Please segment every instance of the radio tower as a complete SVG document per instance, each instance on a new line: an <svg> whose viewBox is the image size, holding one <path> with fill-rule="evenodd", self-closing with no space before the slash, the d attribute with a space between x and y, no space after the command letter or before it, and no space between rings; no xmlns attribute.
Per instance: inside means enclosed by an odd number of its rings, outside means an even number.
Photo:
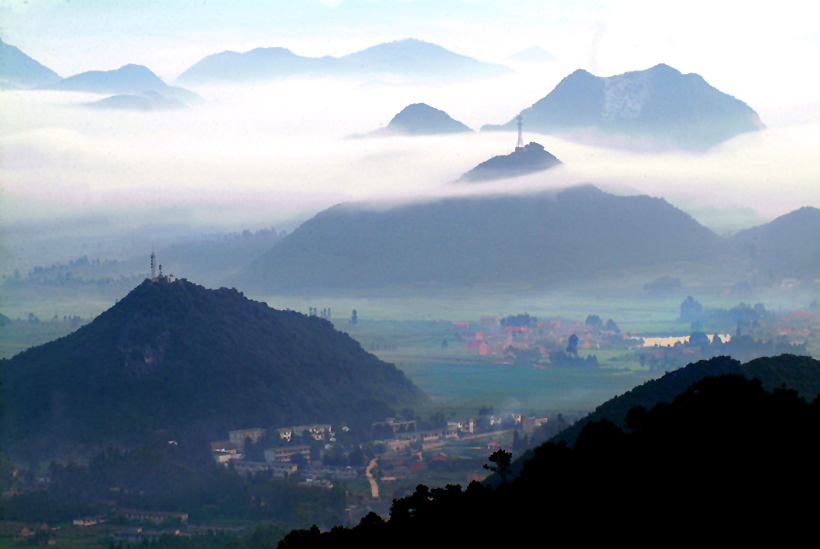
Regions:
<svg viewBox="0 0 820 549"><path fill-rule="evenodd" d="M523 136L522 132L523 122L523 117L519 114L517 118L518 130L518 139L516 147L516 151L520 150L524 148Z"/></svg>
<svg viewBox="0 0 820 549"><path fill-rule="evenodd" d="M152 280L156 280L156 257L154 252L152 249L151 260L151 278Z"/></svg>

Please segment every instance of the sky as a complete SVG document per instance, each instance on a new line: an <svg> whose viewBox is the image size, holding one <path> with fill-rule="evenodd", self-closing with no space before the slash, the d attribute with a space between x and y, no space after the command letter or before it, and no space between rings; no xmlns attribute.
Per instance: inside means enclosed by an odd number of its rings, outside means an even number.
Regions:
<svg viewBox="0 0 820 549"><path fill-rule="evenodd" d="M383 42L412 37L432 42L461 54L510 66L516 72L488 80L435 84L299 80L260 85L191 88L207 100L204 104L179 114L92 112L77 105L100 97L65 92L0 92L0 223L4 226L59 226L70 231L83 216L107 216L122 230L140 230L149 218L214 229L237 230L293 223L339 201L431 197L477 191L454 187L450 182L479 162L511 148L507 134L480 134L432 139L348 140L344 137L377 129L409 103L426 102L476 129L487 123L503 123L548 93L565 76L580 67L602 77L665 63L685 72L696 72L722 91L738 97L757 110L768 129L736 138L706 153L646 153L573 143L539 135L538 140L567 165L549 174L485 189L508 192L592 182L616 192L652 193L694 213L723 208L754 213L747 218L761 222L805 205L820 207L820 75L814 66L820 57L820 6L807 2L752 3L690 0L685 2L602 1L294 0L0 0L0 37L64 77L88 70L111 70L129 63L144 64L168 82L207 55L227 50L246 51L257 47L284 46L301 55L343 55ZM512 63L506 57L535 45L549 51L556 60L548 63ZM5 238L4 247L20 245Z"/></svg>

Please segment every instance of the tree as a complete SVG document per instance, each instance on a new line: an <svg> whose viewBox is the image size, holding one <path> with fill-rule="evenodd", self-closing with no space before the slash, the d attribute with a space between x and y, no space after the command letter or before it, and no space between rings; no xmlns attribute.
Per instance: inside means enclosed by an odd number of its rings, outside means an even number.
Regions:
<svg viewBox="0 0 820 549"><path fill-rule="evenodd" d="M703 332L696 331L691 334L689 338L689 346L697 346L706 348L710 345L710 341L707 335Z"/></svg>
<svg viewBox="0 0 820 549"><path fill-rule="evenodd" d="M488 470L497 473L501 479L502 484L506 484L507 476L510 470L511 465L512 453L501 449L499 449L489 456L488 460L496 465L493 466L485 464L483 467Z"/></svg>
<svg viewBox="0 0 820 549"><path fill-rule="evenodd" d="M683 322L693 322L699 320L704 313L704 307L691 296L689 296L681 303L680 310L681 312L679 320Z"/></svg>
<svg viewBox="0 0 820 549"><path fill-rule="evenodd" d="M572 334L569 338L567 347L566 352L572 355L577 356L577 347L579 339L576 334Z"/></svg>
<svg viewBox="0 0 820 549"><path fill-rule="evenodd" d="M602 320L599 316L595 315L589 315L585 321L585 325L589 326L596 329L600 329L604 324Z"/></svg>
<svg viewBox="0 0 820 549"><path fill-rule="evenodd" d="M612 319L608 319L605 325L605 329L609 331L611 331L615 333L620 333L620 330L618 326Z"/></svg>

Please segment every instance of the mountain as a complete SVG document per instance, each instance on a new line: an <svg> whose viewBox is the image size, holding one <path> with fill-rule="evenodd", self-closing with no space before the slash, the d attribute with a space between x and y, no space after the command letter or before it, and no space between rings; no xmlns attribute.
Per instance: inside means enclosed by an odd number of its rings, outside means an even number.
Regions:
<svg viewBox="0 0 820 549"><path fill-rule="evenodd" d="M46 86L59 81L61 77L53 71L30 57L17 48L4 42L0 38L0 89L28 88Z"/></svg>
<svg viewBox="0 0 820 549"><path fill-rule="evenodd" d="M434 78L445 79L493 76L510 71L505 67L482 62L472 58L460 55L433 44L413 39L407 39L378 45L343 57L302 57L283 47L259 48L243 53L229 51L207 56L186 70L176 80L184 84L201 84L211 82L229 82L234 83L273 80L294 77L369 77L385 75L416 79Z"/></svg>
<svg viewBox="0 0 820 549"><path fill-rule="evenodd" d="M186 109L188 107L184 103L178 100L169 98L157 92L146 92L140 95L128 94L124 94L112 96L99 101L84 104L85 107L99 109L123 110L148 112Z"/></svg>
<svg viewBox="0 0 820 549"><path fill-rule="evenodd" d="M424 78L437 78L450 79L494 76L510 72L508 68L498 65L482 62L475 59L452 52L440 46L415 39L404 39L374 46L340 58L356 72L363 74L390 74Z"/></svg>
<svg viewBox="0 0 820 549"><path fill-rule="evenodd" d="M197 432L211 436L224 436L225 430L252 427L272 427L311 422L339 423L364 428L405 403L422 402L427 398L399 370L364 351L358 343L325 320L291 311L280 311L247 299L234 289L210 290L184 280L146 280L110 309L69 336L25 351L0 364L7 440L16 441L41 437L98 444L113 440L134 439L157 430L167 430L170 436Z"/></svg>
<svg viewBox="0 0 820 549"><path fill-rule="evenodd" d="M78 74L64 79L47 87L56 90L85 92L103 94L115 94L138 95L150 92L158 93L166 98L178 101L190 105L201 102L202 98L190 91L182 88L170 86L165 83L148 68L140 65L129 64L115 70L107 71L91 71Z"/></svg>
<svg viewBox="0 0 820 549"><path fill-rule="evenodd" d="M740 231L730 239L730 244L739 255L749 259L753 267L768 274L774 279L816 277L820 269L820 208L804 207L780 217L767 224Z"/></svg>
<svg viewBox="0 0 820 549"><path fill-rule="evenodd" d="M518 148L508 155L496 156L484 162L462 175L459 181L472 182L478 182L509 178L534 173L552 168L561 164L560 160L545 150L543 146L534 141L525 146Z"/></svg>
<svg viewBox="0 0 820 549"><path fill-rule="evenodd" d="M715 234L663 200L646 196L613 196L589 185L551 193L448 198L435 201L399 204L389 208L353 203L328 208L300 226L261 258L239 272L232 282L247 291L272 292L331 291L408 285L453 287L524 282L542 287L560 281L597 277L614 270L633 270L676 262L705 261L719 240Z"/></svg>
<svg viewBox="0 0 820 549"><path fill-rule="evenodd" d="M422 103L416 103L408 106L394 116L388 125L367 135L371 136L414 135L434 135L473 132L469 127L453 119L445 112Z"/></svg>
<svg viewBox="0 0 820 549"><path fill-rule="evenodd" d="M528 130L544 133L569 132L592 129L606 136L625 136L639 140L648 140L654 144L692 149L706 149L742 133L759 130L763 126L756 112L743 102L712 87L698 74L683 74L663 63L646 70L630 72L610 77L597 77L586 71L579 69L563 79L548 95L520 113ZM485 125L481 131L514 130L517 122L515 118L501 126Z"/></svg>
<svg viewBox="0 0 820 549"><path fill-rule="evenodd" d="M506 58L508 61L529 62L550 62L555 61L555 57L546 50L538 46L535 46L516 53Z"/></svg>

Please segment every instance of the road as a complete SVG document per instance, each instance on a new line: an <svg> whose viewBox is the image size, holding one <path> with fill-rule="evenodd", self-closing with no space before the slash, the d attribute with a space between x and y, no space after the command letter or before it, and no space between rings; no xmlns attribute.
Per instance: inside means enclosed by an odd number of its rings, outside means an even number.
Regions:
<svg viewBox="0 0 820 549"><path fill-rule="evenodd" d="M379 499L379 489L375 479L372 474L372 469L377 465L378 457L374 457L370 462L366 469L366 477L371 487L371 495L373 499Z"/></svg>

